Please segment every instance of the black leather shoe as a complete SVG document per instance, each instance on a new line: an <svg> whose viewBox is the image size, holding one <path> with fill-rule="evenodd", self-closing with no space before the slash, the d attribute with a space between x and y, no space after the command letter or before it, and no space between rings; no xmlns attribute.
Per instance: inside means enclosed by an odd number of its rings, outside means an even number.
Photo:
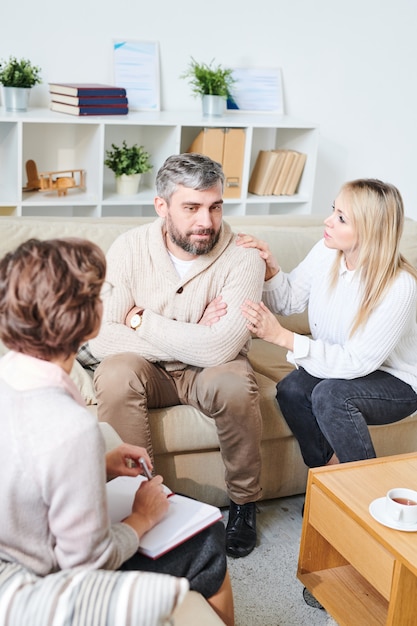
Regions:
<svg viewBox="0 0 417 626"><path fill-rule="evenodd" d="M257 539L256 528L256 504L252 502L241 505L236 504L230 500L229 517L226 529L226 554L232 557L237 558L246 556L255 548Z"/></svg>

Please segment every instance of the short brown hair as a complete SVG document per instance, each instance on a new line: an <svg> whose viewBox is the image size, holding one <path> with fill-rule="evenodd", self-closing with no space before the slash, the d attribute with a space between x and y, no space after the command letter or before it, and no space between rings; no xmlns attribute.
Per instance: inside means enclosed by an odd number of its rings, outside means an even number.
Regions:
<svg viewBox="0 0 417 626"><path fill-rule="evenodd" d="M100 318L100 293L105 276L106 264L104 253L97 245L87 240L75 238L43 240L31 239L21 244L16 250L5 255L0 262L0 337L6 346L10 349L46 360L56 357L67 357L76 352L81 344L96 328Z"/></svg>

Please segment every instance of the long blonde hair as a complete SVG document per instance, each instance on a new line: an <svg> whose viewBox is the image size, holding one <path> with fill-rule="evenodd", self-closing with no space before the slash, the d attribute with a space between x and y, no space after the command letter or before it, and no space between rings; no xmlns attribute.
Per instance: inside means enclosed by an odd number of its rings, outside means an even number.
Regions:
<svg viewBox="0 0 417 626"><path fill-rule="evenodd" d="M345 183L339 192L348 203L351 220L357 236L356 244L358 251L357 263L356 267L359 272L362 286L362 294L359 308L351 329L350 336L361 326L366 323L372 311L380 302L387 289L402 270L407 271L417 280L417 270L404 258L399 249L404 223L404 209L401 194L395 186L375 179L359 179ZM332 269L331 286L335 285L338 277L340 262L343 252L339 251Z"/></svg>

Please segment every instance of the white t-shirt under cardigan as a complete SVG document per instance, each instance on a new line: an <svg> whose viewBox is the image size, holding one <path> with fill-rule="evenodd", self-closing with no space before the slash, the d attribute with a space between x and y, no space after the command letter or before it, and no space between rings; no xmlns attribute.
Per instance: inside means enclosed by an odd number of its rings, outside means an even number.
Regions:
<svg viewBox="0 0 417 626"><path fill-rule="evenodd" d="M0 558L9 561L16 561L40 575L78 566L115 570L138 550L139 540L133 529L122 523L110 525L107 512L105 484L105 454L104 443L96 417L86 409L72 380L60 367L52 363L10 351L0 361L0 457L2 461L2 474L0 484Z"/></svg>
<svg viewBox="0 0 417 626"><path fill-rule="evenodd" d="M324 240L320 240L312 249L303 261L289 274L281 271L264 285L263 299L268 308L283 315L302 312L307 308L312 338L295 334L294 350L287 355L288 360L303 368L310 374L319 378L339 378L350 379L364 376L376 370L387 372L408 384L417 392L417 283L413 276L403 270L391 285L380 303L372 312L365 326L360 328L349 338L349 334L359 303L361 290L358 271L349 271L342 260L337 283L334 289L329 288L330 274L337 251L325 247Z"/></svg>

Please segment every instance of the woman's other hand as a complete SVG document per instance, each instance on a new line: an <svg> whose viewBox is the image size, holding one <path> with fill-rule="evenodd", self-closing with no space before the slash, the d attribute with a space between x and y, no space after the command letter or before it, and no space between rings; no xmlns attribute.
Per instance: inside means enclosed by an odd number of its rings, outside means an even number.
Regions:
<svg viewBox="0 0 417 626"><path fill-rule="evenodd" d="M125 443L123 444L105 454L107 479L109 480L118 476L130 476L134 477L143 473L143 471L138 461L140 457L143 457L150 471L152 471L152 464L146 449L141 447Z"/></svg>
<svg viewBox="0 0 417 626"><path fill-rule="evenodd" d="M293 351L294 343L294 333L284 328L272 312L267 308L263 302L257 303L246 300L241 308L243 316L248 320L247 328L256 336L267 341L288 349Z"/></svg>

